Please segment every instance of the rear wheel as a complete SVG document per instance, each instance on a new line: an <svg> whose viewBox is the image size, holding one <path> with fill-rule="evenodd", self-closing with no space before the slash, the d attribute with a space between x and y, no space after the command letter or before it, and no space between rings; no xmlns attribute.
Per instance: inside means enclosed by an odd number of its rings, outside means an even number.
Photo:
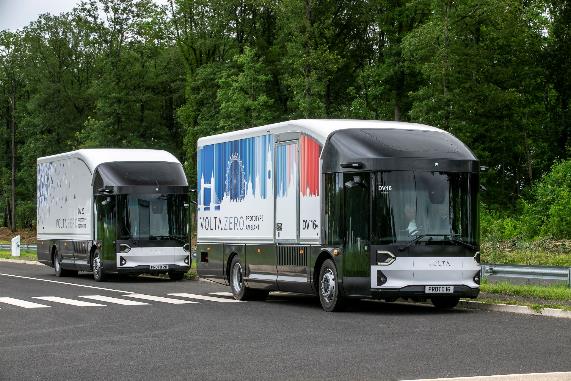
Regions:
<svg viewBox="0 0 571 381"><path fill-rule="evenodd" d="M61 258L58 253L57 249L54 249L53 260L54 268L56 277L60 277L73 276L78 274L79 273L75 270L71 270L63 269L61 262Z"/></svg>
<svg viewBox="0 0 571 381"><path fill-rule="evenodd" d="M431 301L434 306L439 309L451 309L457 306L459 302L460 298L458 297L434 297L430 299L432 300Z"/></svg>
<svg viewBox="0 0 571 381"><path fill-rule="evenodd" d="M105 275L103 269L101 256L99 250L96 250L93 255L92 264L93 276L95 281L100 282L105 280Z"/></svg>
<svg viewBox="0 0 571 381"><path fill-rule="evenodd" d="M229 281L232 293L235 299L243 301L246 300L264 300L268 296L269 292L264 290L257 290L246 287L243 277L244 272L242 265L238 256L234 256L231 262L230 269Z"/></svg>
<svg viewBox="0 0 571 381"><path fill-rule="evenodd" d="M327 259L323 263L320 270L318 290L320 301L323 309L328 312L339 311L344 309L346 305L346 300L342 294L340 288L335 264L331 259Z"/></svg>

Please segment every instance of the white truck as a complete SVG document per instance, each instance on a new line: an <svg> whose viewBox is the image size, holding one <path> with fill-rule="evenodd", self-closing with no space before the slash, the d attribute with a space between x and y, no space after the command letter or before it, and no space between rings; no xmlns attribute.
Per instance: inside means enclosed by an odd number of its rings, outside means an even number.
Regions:
<svg viewBox="0 0 571 381"><path fill-rule="evenodd" d="M450 308L456 305L461 297L475 298L479 292L479 244L478 197L479 165L476 157L462 142L448 132L429 126L410 123L348 120L296 120L200 138L198 142L197 262L199 276L226 280L236 299L263 298L272 290L317 294L324 309L330 311L341 309L348 298L377 298L391 301L398 298L429 299L439 308Z"/></svg>
<svg viewBox="0 0 571 381"><path fill-rule="evenodd" d="M188 184L181 163L171 154L165 151L140 149L83 149L37 159L37 231L38 259L41 263L54 267L56 276L76 275L78 271L92 271L95 281L104 280L107 274L168 273L171 279L179 281L190 267L191 260L190 256L188 210Z"/></svg>

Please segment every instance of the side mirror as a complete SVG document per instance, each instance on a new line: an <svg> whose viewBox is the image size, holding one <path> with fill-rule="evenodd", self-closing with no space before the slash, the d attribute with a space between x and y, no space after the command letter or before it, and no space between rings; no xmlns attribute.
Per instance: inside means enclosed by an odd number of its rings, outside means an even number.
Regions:
<svg viewBox="0 0 571 381"><path fill-rule="evenodd" d="M189 197L190 203L195 204L193 205L197 205L197 201L196 201L191 197ZM193 193L196 194L197 190L195 189L190 189L189 192L191 196ZM185 204L185 207L187 207L190 205Z"/></svg>

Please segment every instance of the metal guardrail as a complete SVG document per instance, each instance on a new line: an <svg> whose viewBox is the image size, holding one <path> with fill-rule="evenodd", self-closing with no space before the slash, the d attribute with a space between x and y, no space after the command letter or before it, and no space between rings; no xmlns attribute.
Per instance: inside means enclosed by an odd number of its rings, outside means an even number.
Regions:
<svg viewBox="0 0 571 381"><path fill-rule="evenodd" d="M37 245L35 244L20 244L20 249L28 250L33 251L37 251ZM11 249L11 244L0 244L0 249L2 250L6 250L10 251Z"/></svg>
<svg viewBox="0 0 571 381"><path fill-rule="evenodd" d="M537 266L515 265L485 264L481 264L481 279L490 275L495 275L508 278L515 278L539 280L548 280L566 282L569 288L571 285L571 267L559 267Z"/></svg>

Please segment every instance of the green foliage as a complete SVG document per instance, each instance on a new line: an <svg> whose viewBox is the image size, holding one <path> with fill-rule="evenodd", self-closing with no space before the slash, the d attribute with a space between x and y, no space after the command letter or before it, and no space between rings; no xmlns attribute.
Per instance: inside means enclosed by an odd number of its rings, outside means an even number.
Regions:
<svg viewBox="0 0 571 381"><path fill-rule="evenodd" d="M542 238L563 239L571 237L571 160L555 163L550 171L532 185L528 193L518 205L518 210L513 215L491 211L484 206L481 207L481 232L484 240L494 242L515 239L533 240Z"/></svg>
<svg viewBox="0 0 571 381"><path fill-rule="evenodd" d="M423 0L369 1L339 0L172 0L161 6L150 0L95 0L82 2L70 12L56 16L43 15L19 32L0 31L0 123L8 128L0 129L0 207L5 225L10 222L10 203L14 192L18 225L34 225L35 165L37 157L84 147L143 147L168 149L183 161L191 186L196 182L196 140L203 136L294 118L337 118L390 119L427 123L448 130L461 138L490 170L481 176L487 191L481 196L487 207L482 210L482 232L485 240L533 239L539 237L566 238L571 237L569 167L571 125L570 46L571 9L565 0L469 0L460 2ZM16 188L11 190L11 126L15 127ZM550 174L540 177L557 161Z"/></svg>

